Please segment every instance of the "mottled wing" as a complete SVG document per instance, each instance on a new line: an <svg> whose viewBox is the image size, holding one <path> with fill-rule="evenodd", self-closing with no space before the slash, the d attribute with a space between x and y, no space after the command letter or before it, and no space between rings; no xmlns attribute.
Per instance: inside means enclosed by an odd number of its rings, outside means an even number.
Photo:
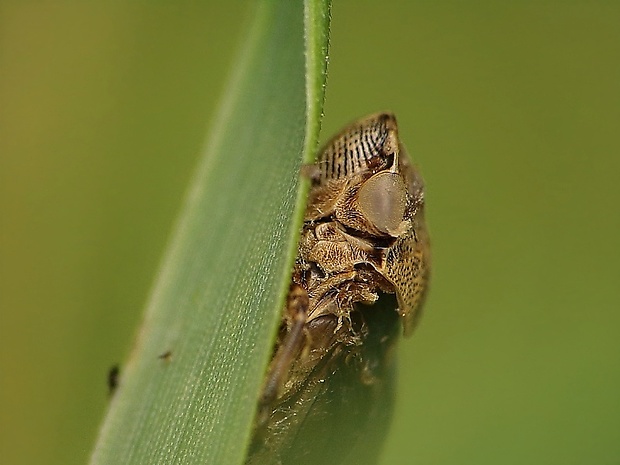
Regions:
<svg viewBox="0 0 620 465"><path fill-rule="evenodd" d="M394 285L398 301L399 314L402 318L405 337L411 335L421 314L421 309L424 299L430 272L430 258L427 233L422 223L417 229L411 229L409 233L398 238L394 245L387 250L382 274Z"/></svg>

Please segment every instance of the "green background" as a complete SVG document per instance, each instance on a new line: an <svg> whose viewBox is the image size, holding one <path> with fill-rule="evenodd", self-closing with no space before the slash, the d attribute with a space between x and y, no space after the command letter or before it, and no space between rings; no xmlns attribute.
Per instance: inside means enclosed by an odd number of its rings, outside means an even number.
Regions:
<svg viewBox="0 0 620 465"><path fill-rule="evenodd" d="M402 137L426 178L429 222L433 241L433 280L425 316L413 338L400 342L399 394L394 422L384 455L384 464L620 464L620 248L617 243L620 230L620 3L610 1L516 2L376 2L336 0L333 7L331 53L322 140L352 119L384 108L396 112ZM197 5L193 2L95 5L70 2L1 2L0 6L0 461L9 464L80 464L86 461L107 403L106 371L127 355L160 258L246 23L246 3Z"/></svg>

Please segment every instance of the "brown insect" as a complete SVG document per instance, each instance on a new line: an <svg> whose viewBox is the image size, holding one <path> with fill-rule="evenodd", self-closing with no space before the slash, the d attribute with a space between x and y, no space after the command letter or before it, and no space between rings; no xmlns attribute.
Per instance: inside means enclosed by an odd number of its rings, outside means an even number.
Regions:
<svg viewBox="0 0 620 465"><path fill-rule="evenodd" d="M390 357L397 335L397 322L401 320L405 335L411 334L420 313L430 269L429 242L424 220L424 199L423 182L399 140L396 119L391 113L379 113L364 118L350 125L326 144L317 163L308 169L312 184L285 312L261 398L256 429L248 463L305 463L340 463L334 455L337 443L359 443L353 453L350 444L340 450L343 458L356 454L375 454L368 431L375 437L389 416L391 370ZM387 300L387 306L374 305L383 294L395 294L396 299ZM357 425L352 434L342 418ZM325 438L318 438L314 431L326 431Z"/></svg>

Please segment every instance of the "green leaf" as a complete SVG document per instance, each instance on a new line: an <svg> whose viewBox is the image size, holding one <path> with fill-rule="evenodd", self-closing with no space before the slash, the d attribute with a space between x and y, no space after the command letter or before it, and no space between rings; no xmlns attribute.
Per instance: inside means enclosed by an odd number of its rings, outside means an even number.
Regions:
<svg viewBox="0 0 620 465"><path fill-rule="evenodd" d="M325 85L329 18L329 0L286 1L264 0L256 6L251 25L208 139L208 144L188 191L187 198L151 294L135 348L121 371L121 378L92 455L91 464L242 464L249 441L258 397L290 278L290 269L294 259L307 188L298 175L302 161L311 161L316 150Z"/></svg>

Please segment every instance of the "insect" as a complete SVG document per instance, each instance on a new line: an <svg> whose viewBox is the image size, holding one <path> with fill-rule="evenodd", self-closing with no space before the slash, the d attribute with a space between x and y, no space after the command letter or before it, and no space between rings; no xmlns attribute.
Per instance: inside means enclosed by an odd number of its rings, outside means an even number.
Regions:
<svg viewBox="0 0 620 465"><path fill-rule="evenodd" d="M389 113L379 113L365 117L348 126L326 144L316 164L307 169L312 181L302 232L283 319L262 394L248 464L340 463L337 454L350 459L353 454L376 454L378 447L372 445L389 419L391 396L392 354L400 319L406 335L410 335L419 317L430 272L429 241L424 219L424 193L423 182L400 141L395 116Z"/></svg>

